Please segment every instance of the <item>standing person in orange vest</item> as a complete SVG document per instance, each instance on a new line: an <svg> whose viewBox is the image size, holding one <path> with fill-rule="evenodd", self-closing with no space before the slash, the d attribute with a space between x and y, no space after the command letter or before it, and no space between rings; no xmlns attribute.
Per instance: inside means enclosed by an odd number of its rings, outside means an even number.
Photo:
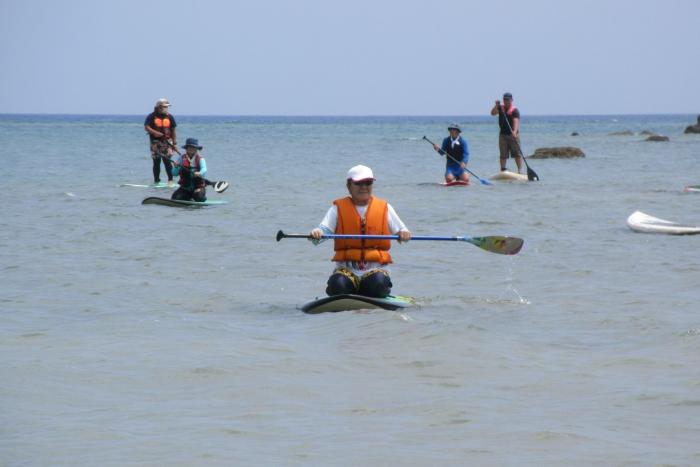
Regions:
<svg viewBox="0 0 700 467"><path fill-rule="evenodd" d="M499 137L500 165L501 171L505 171L507 160L509 156L515 160L519 174L522 170L522 155L520 149L520 136L519 132L520 126L520 113L513 102L513 97L511 93L507 92L503 96L503 106L499 100L495 100L495 104L491 111L492 116L498 115L499 119L500 132Z"/></svg>
<svg viewBox="0 0 700 467"><path fill-rule="evenodd" d="M350 196L335 200L318 227L309 233L316 243L325 234L380 235L399 235L399 242L410 241L411 233L388 202L372 195L373 184L375 180L371 168L358 164L348 171L346 185ZM389 252L391 240L353 239L334 239L335 256L331 259L335 262L335 268L327 283L326 293L330 296L344 294L355 294L383 298L389 295L392 286L387 265L393 262Z"/></svg>
<svg viewBox="0 0 700 467"><path fill-rule="evenodd" d="M169 187L174 185L173 179L171 157L173 153L173 147L177 146L176 131L176 122L174 117L168 112L171 105L167 99L162 98L157 101L153 112L147 116L144 125L146 131L149 135L150 139L150 149L153 162L153 168L154 184L160 183L160 163L162 158L167 174Z"/></svg>

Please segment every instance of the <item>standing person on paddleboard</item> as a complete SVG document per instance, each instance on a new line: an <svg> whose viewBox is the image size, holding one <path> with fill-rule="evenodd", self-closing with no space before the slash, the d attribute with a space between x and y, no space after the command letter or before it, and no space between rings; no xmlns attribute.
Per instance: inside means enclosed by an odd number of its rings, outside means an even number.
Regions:
<svg viewBox="0 0 700 467"><path fill-rule="evenodd" d="M469 159L469 154L467 142L461 135L461 129L459 125L455 123L448 126L449 136L443 139L441 147L436 144L433 145L436 151L446 153L446 160L445 183L451 183L458 180L469 184L469 175L465 169Z"/></svg>
<svg viewBox="0 0 700 467"><path fill-rule="evenodd" d="M373 184L375 180L371 168L361 165L351 167L347 174L346 186L350 196L335 200L318 227L312 230L310 234L316 244L323 234L379 235L399 235L399 242L410 241L411 234L388 201L372 196ZM389 252L391 240L353 239L334 239L335 256L331 259L335 262L335 268L327 283L326 293L330 296L344 294L356 294L382 298L388 296L392 286L387 265L393 262Z"/></svg>
<svg viewBox="0 0 700 467"><path fill-rule="evenodd" d="M509 156L515 160L519 174L522 172L522 155L520 149L520 136L519 132L520 126L520 113L513 102L513 97L511 93L507 92L503 96L503 106L499 100L495 100L495 104L491 111L491 115L494 116L498 115L500 128L499 139L500 165L501 171L506 171L507 160Z"/></svg>
<svg viewBox="0 0 700 467"><path fill-rule="evenodd" d="M173 174L180 176L179 183L180 187L175 191L171 197L172 200L193 201L202 202L206 201L206 183L205 176L207 168L205 159L200 155L198 151L203 149L196 138L187 138L185 145L181 146L186 150L185 154L179 156L179 160L174 161Z"/></svg>
<svg viewBox="0 0 700 467"><path fill-rule="evenodd" d="M172 146L177 146L176 133L176 122L174 116L170 115L169 108L171 105L167 99L161 98L155 104L154 111L147 116L144 125L146 131L149 135L151 156L153 161L153 168L154 184L160 183L160 168L161 158L165 167L168 179L168 185L174 185L173 178L171 159L173 153Z"/></svg>

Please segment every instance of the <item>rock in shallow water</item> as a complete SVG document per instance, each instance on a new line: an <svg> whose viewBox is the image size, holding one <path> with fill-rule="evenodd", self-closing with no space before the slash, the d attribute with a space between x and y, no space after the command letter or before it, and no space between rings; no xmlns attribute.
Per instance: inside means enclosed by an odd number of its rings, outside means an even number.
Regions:
<svg viewBox="0 0 700 467"><path fill-rule="evenodd" d="M685 130L684 133L688 134L693 133L700 134L700 114L697 118L697 124L688 126Z"/></svg>
<svg viewBox="0 0 700 467"><path fill-rule="evenodd" d="M667 142L669 141L669 137L660 135L653 135L648 137L643 141L662 142Z"/></svg>
<svg viewBox="0 0 700 467"><path fill-rule="evenodd" d="M547 148L540 148L536 149L534 154L529 156L529 158L537 159L554 158L566 158L564 159L574 158L585 157L585 155L581 149L574 147L549 147Z"/></svg>

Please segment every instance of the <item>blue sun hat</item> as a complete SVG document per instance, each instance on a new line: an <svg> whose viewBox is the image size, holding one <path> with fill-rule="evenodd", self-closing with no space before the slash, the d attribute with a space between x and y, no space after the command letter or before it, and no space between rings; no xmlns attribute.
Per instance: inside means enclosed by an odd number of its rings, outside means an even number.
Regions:
<svg viewBox="0 0 700 467"><path fill-rule="evenodd" d="M204 148L198 144L198 139L194 138L187 138L185 144L182 148L185 149L189 146L195 147L196 149L201 150Z"/></svg>

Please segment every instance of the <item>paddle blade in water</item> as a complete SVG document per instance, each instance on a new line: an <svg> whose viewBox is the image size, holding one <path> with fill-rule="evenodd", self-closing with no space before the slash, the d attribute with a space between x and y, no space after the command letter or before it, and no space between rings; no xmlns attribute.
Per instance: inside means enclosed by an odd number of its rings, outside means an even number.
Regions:
<svg viewBox="0 0 700 467"><path fill-rule="evenodd" d="M475 237L467 239L467 241L487 251L499 254L510 255L517 254L521 249L524 243L523 239L515 237L499 236L488 236L486 237Z"/></svg>
<svg viewBox="0 0 700 467"><path fill-rule="evenodd" d="M229 183L225 181L219 181L215 183L214 188L216 192L221 193L225 191L228 187Z"/></svg>
<svg viewBox="0 0 700 467"><path fill-rule="evenodd" d="M527 167L527 172L528 180L531 181L539 181L539 178L537 174L528 166Z"/></svg>

